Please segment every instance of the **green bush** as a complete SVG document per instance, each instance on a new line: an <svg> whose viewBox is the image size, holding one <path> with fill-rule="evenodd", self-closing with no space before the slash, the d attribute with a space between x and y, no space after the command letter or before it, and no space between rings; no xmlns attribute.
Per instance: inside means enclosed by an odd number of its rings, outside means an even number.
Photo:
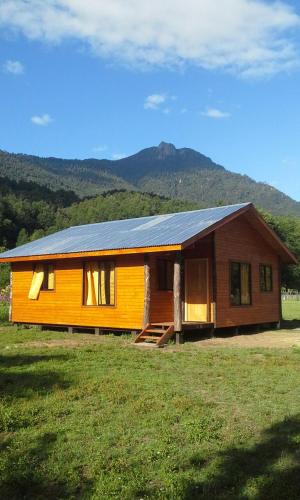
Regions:
<svg viewBox="0 0 300 500"><path fill-rule="evenodd" d="M1 304L0 305L0 324L8 324L9 320L9 304L5 303Z"/></svg>

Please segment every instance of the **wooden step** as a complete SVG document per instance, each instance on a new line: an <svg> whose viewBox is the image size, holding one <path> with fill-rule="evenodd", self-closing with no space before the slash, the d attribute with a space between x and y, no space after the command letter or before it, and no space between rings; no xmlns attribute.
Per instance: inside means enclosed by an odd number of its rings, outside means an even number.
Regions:
<svg viewBox="0 0 300 500"><path fill-rule="evenodd" d="M147 328L145 331L148 333L160 333L164 334L167 330L161 329L157 329Z"/></svg>
<svg viewBox="0 0 300 500"><path fill-rule="evenodd" d="M152 323L151 324L151 325L156 326L156 325L169 327L173 325L173 323L169 322L154 322Z"/></svg>
<svg viewBox="0 0 300 500"><path fill-rule="evenodd" d="M159 340L161 339L161 337L144 335L140 338L144 339Z"/></svg>
<svg viewBox="0 0 300 500"><path fill-rule="evenodd" d="M135 343L147 343L147 341L153 341L153 344L156 344L157 347L161 347L166 344L173 334L174 332L174 325L165 323L148 323L145 327L135 339ZM148 335L152 333L154 335Z"/></svg>

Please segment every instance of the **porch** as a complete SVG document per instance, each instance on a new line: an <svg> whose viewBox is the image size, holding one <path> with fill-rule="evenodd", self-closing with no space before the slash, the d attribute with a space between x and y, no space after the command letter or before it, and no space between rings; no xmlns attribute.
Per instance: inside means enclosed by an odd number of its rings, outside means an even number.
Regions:
<svg viewBox="0 0 300 500"><path fill-rule="evenodd" d="M134 342L156 342L159 347L164 344L175 334L177 343L182 343L184 339L184 331L208 329L213 331L215 324L215 304L213 296L213 260L211 254L211 245L200 249L194 248L187 252L174 252L156 257L145 255L144 260L144 306L143 329Z"/></svg>

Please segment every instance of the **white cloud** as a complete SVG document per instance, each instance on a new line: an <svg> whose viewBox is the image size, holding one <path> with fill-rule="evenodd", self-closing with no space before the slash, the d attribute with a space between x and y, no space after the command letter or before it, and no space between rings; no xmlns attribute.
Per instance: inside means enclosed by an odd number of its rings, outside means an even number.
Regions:
<svg viewBox="0 0 300 500"><path fill-rule="evenodd" d="M207 110L202 112L201 114L204 116L215 119L221 119L226 118L231 116L230 113L221 111L221 110L214 108L208 108Z"/></svg>
<svg viewBox="0 0 300 500"><path fill-rule="evenodd" d="M299 64L299 56L294 35L300 28L300 17L287 0L276 1L264 0L222 0L221 4L216 0L152 0L148 2L137 0L84 0L1 0L0 9L0 24L6 28L19 31L29 38L54 43L58 43L67 39L76 39L89 45L97 55L136 65L181 66L186 63L197 65L207 69L222 69L248 77L270 75L283 70L289 71Z"/></svg>
<svg viewBox="0 0 300 500"><path fill-rule="evenodd" d="M14 60L8 60L4 63L3 67L4 71L15 75L20 75L24 73L24 66L20 61Z"/></svg>
<svg viewBox="0 0 300 500"><path fill-rule="evenodd" d="M144 103L144 108L147 109L158 109L160 105L164 104L166 100L166 95L164 94L153 94L148 96L147 96Z"/></svg>
<svg viewBox="0 0 300 500"><path fill-rule="evenodd" d="M46 126L50 124L53 120L50 116L49 114L44 114L42 115L35 115L31 117L31 121L36 125L42 126Z"/></svg>
<svg viewBox="0 0 300 500"><path fill-rule="evenodd" d="M127 155L124 153L113 153L111 156L112 160L119 160L126 157Z"/></svg>
<svg viewBox="0 0 300 500"><path fill-rule="evenodd" d="M166 115L170 114L171 110L172 109L168 106L164 106L167 104L167 101L173 101L177 100L177 96L165 94L152 94L148 96L147 96L144 102L144 107L147 111L147 109L159 111Z"/></svg>

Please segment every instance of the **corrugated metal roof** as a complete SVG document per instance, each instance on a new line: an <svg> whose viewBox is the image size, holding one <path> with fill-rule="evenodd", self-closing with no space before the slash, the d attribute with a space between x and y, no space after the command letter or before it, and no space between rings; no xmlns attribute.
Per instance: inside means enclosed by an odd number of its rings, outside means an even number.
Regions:
<svg viewBox="0 0 300 500"><path fill-rule="evenodd" d="M0 258L21 257L66 253L76 253L105 250L126 249L141 247L174 245L183 243L192 237L200 233L221 220L248 205L249 203L239 204L171 214L105 222L71 227L5 252L0 254Z"/></svg>

